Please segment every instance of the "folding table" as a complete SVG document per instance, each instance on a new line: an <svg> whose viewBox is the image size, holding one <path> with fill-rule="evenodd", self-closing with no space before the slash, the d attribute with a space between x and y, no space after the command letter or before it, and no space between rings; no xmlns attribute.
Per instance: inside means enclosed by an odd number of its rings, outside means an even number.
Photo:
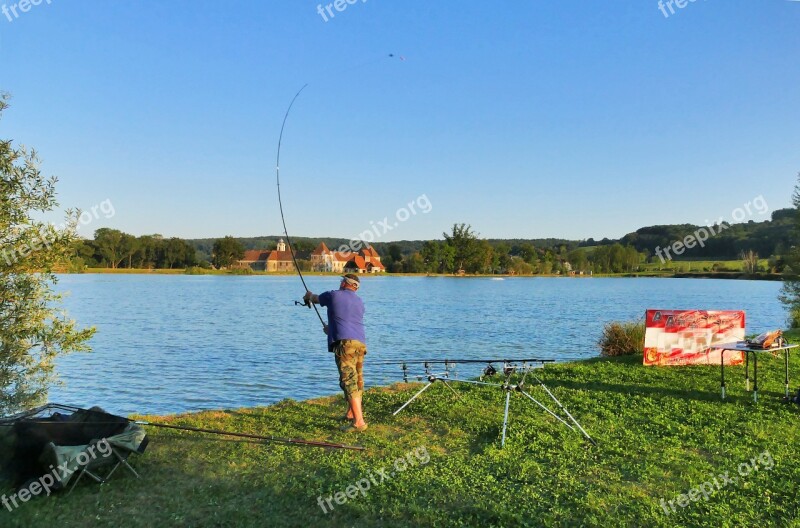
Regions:
<svg viewBox="0 0 800 528"><path fill-rule="evenodd" d="M796 344L786 344L780 347L764 348L755 348L749 345L745 342L713 345L711 349L719 349L721 352L721 389L722 399L724 400L726 396L726 388L724 368L724 355L726 351L745 352L745 387L748 392L750 389L749 366L750 358L750 354L753 354L754 373L753 382L753 396L754 402L758 401L757 360L757 353L762 352L769 352L773 353L783 351L785 368L785 394L788 399L789 395L789 360L790 350L800 346Z"/></svg>

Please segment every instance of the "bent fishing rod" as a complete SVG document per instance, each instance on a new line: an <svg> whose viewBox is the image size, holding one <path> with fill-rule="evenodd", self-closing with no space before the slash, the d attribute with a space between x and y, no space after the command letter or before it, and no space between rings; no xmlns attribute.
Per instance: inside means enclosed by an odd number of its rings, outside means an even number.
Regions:
<svg viewBox="0 0 800 528"><path fill-rule="evenodd" d="M282 203L280 188L280 158L283 134L288 117L295 102L309 84L305 83L297 92L292 99L288 107L284 116L278 140L276 166L276 176L278 191L279 206L284 233L294 266L306 292L310 292L296 259L296 254L287 229ZM295 301L295 305L306 306L314 309L324 329L327 329L327 325L321 315L319 310L315 304L309 301ZM360 68L387 57L391 59L398 59L403 62L407 59L403 56L390 53L389 54L377 59L369 61L356 68Z"/></svg>
<svg viewBox="0 0 800 528"><path fill-rule="evenodd" d="M299 96L308 85L306 84L300 88L291 101L287 109L283 119L278 142L276 165L276 176L278 192L279 207L283 226L287 244L295 268L306 292L310 292L296 259L295 251L287 229L282 203L280 188L280 158L283 134L288 117L295 102ZM295 305L307 306L314 309L324 330L327 326L315 304L309 301L295 301Z"/></svg>

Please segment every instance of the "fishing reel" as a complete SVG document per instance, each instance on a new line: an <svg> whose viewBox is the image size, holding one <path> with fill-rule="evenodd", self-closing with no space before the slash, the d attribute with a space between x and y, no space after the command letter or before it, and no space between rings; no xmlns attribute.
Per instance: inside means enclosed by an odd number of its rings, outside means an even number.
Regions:
<svg viewBox="0 0 800 528"><path fill-rule="evenodd" d="M492 364L488 364L484 369L482 374L481 379L483 379L483 377L491 377L497 374L497 371Z"/></svg>

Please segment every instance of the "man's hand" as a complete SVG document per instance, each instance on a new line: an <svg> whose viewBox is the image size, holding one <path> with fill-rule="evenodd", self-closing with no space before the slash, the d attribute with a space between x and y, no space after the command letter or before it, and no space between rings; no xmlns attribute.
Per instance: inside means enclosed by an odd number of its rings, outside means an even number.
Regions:
<svg viewBox="0 0 800 528"><path fill-rule="evenodd" d="M313 294L312 292L307 290L303 298L303 299L306 304L310 304L312 297L313 299Z"/></svg>

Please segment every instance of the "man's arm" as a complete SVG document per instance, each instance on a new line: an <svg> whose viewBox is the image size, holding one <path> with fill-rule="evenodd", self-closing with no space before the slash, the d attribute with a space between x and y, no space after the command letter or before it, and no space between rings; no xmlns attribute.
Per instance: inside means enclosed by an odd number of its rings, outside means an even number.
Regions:
<svg viewBox="0 0 800 528"><path fill-rule="evenodd" d="M307 291L303 298L305 302L310 302L314 304L320 304L319 297L318 295L312 293L311 291ZM323 323L323 332L327 335L329 331L329 326Z"/></svg>
<svg viewBox="0 0 800 528"><path fill-rule="evenodd" d="M315 294L314 295L311 291L307 291L303 298L305 302L309 302L309 301L314 304L320 304L319 301L319 296Z"/></svg>

